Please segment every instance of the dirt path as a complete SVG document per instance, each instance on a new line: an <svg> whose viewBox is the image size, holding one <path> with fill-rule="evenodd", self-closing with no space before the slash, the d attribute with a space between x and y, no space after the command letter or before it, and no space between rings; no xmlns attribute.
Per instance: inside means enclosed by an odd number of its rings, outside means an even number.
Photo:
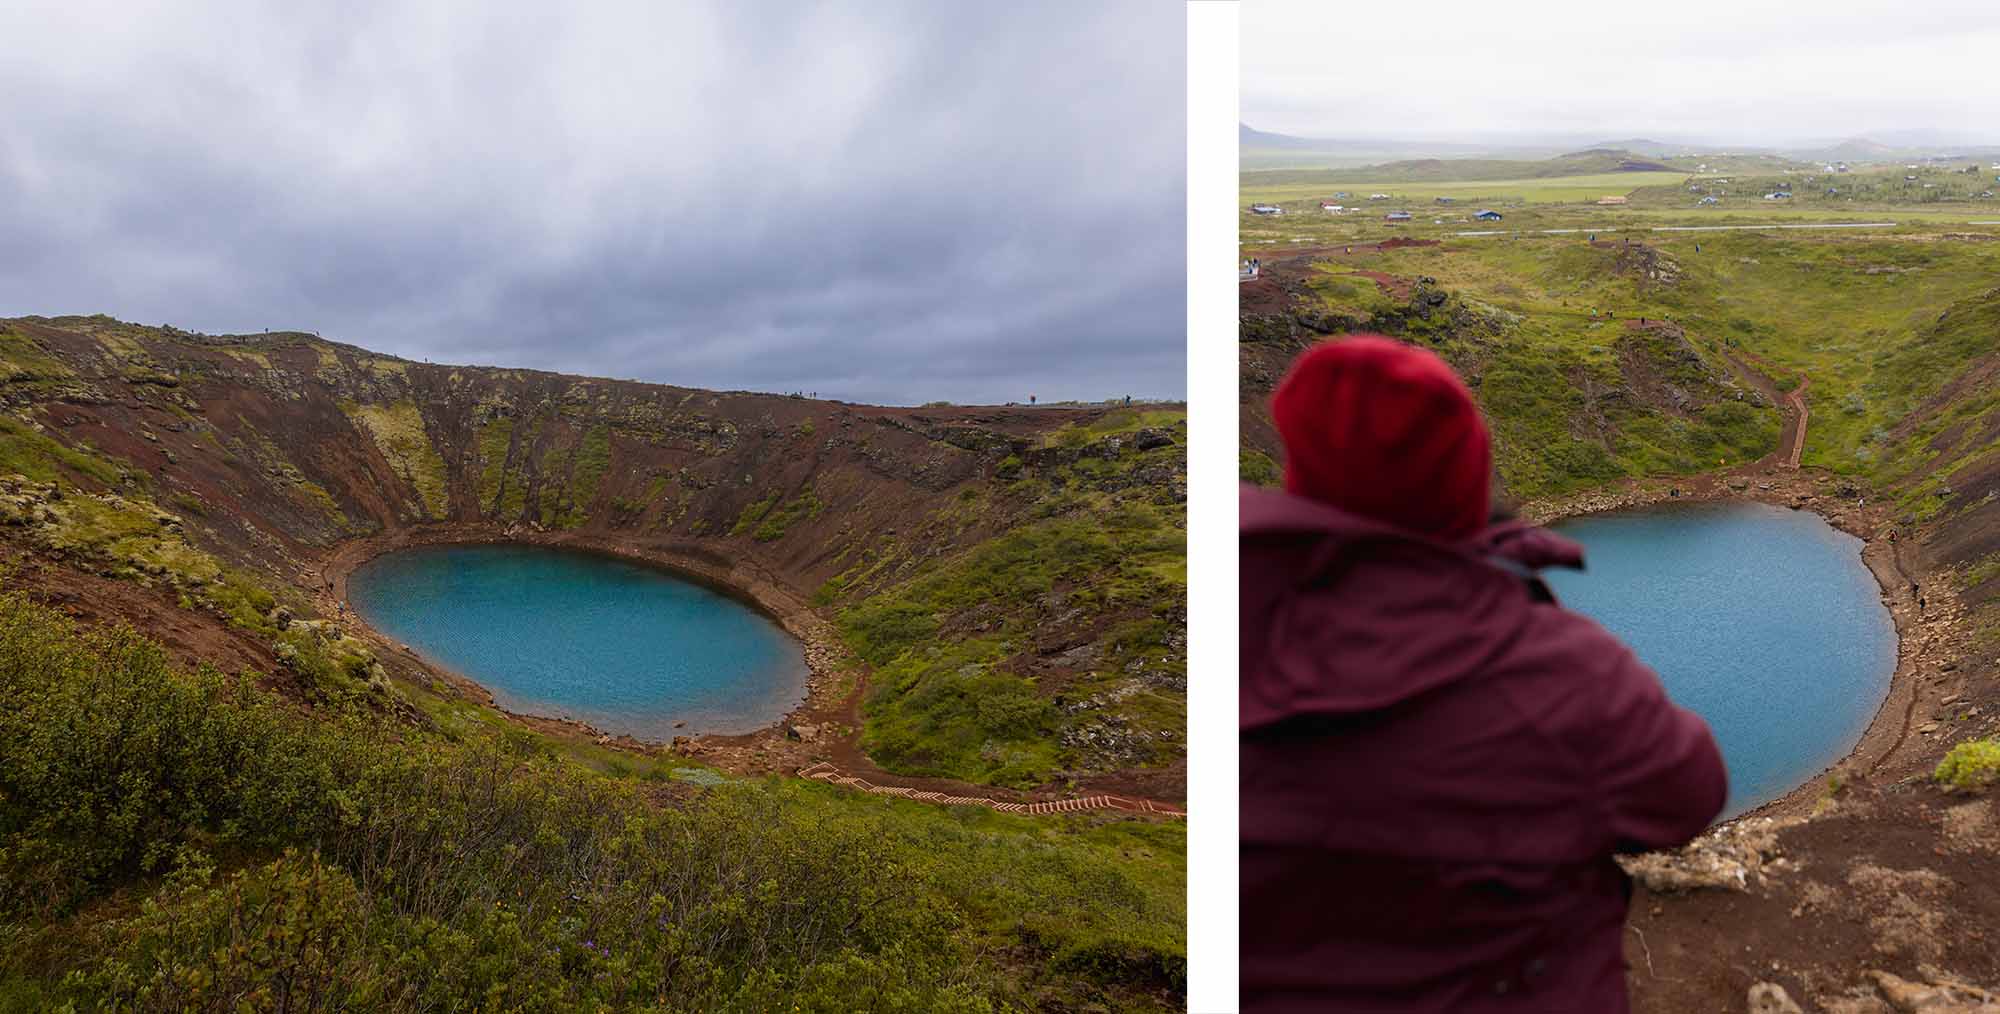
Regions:
<svg viewBox="0 0 2000 1014"><path fill-rule="evenodd" d="M1790 468L1799 469L1806 436L1809 413L1805 399L1805 393L1811 382L1809 377L1801 372L1798 385L1786 395L1786 402L1793 407L1796 424L1793 428L1792 442L1787 461Z"/></svg>
<svg viewBox="0 0 2000 1014"><path fill-rule="evenodd" d="M867 780L847 775L828 762L821 761L800 769L798 776L858 789L867 792L947 805L981 805L999 812L1036 815L1094 810L1112 810L1185 818L1186 812L1144 799L1134 799L1104 794L1048 801L1020 802L999 800L989 797L952 795L936 791L871 783Z"/></svg>
<svg viewBox="0 0 2000 1014"><path fill-rule="evenodd" d="M1749 384L1774 403L1791 410L1785 413L1778 443L1774 450L1756 463L1757 469L1783 465L1795 470L1800 468L1809 414L1804 395L1810 384L1810 376L1799 373L1799 383L1791 392L1781 392L1771 379L1770 364L1753 353L1723 350L1723 357L1740 379ZM1745 359L1751 360L1755 366L1744 363Z"/></svg>

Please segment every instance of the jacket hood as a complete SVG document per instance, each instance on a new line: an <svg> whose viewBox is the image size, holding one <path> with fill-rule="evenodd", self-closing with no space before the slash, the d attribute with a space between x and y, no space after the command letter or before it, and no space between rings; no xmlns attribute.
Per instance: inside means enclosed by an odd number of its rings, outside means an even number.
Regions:
<svg viewBox="0 0 2000 1014"><path fill-rule="evenodd" d="M1537 572L1548 567L1583 568L1583 548L1573 540L1516 520L1489 526L1459 541L1444 542L1287 493L1244 484L1240 491L1241 585L1241 728L1246 730L1305 714L1340 715L1379 710L1476 673L1520 632L1537 606L1547 604L1530 583Z"/></svg>

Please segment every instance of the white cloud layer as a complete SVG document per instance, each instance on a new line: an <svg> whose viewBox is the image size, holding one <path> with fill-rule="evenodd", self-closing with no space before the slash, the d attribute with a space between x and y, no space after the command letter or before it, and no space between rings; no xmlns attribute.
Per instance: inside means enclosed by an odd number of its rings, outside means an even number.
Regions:
<svg viewBox="0 0 2000 1014"><path fill-rule="evenodd" d="M1636 137L1775 145L1900 134L2000 144L2000 95L1991 74L2000 51L2000 7L1989 0L1935 0L1903 4L1850 0L1748 4L1587 3L1552 0L1495 3L1449 0L1412 7L1321 3L1316 0L1245 0L1242 17L1243 121L1262 130L1316 137L1488 141L1552 136L1609 139Z"/></svg>

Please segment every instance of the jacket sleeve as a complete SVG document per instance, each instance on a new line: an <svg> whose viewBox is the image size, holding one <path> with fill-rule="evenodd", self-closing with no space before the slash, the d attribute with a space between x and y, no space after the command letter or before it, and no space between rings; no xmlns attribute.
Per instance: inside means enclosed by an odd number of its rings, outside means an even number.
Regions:
<svg viewBox="0 0 2000 1014"><path fill-rule="evenodd" d="M1600 698L1603 704L1594 753L1601 801L1615 850L1640 851L1681 846L1700 833L1720 812L1727 798L1727 776L1720 752L1704 719L1669 700L1657 675L1611 635L1603 633L1605 660L1610 663Z"/></svg>

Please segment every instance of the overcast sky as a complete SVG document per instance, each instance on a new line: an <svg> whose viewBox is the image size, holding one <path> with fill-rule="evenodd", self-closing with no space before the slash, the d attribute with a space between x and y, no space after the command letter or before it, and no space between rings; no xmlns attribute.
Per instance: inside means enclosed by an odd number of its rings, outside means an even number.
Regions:
<svg viewBox="0 0 2000 1014"><path fill-rule="evenodd" d="M793 391L889 404L1184 395L1184 14L1178 3L683 2L430 4L155 4L68 1L0 6L0 315L97 313L212 332L298 329L415 359L542 368L714 388Z"/></svg>
<svg viewBox="0 0 2000 1014"><path fill-rule="evenodd" d="M1917 130L2000 143L2000 92L1993 75L2000 52L2000 5L1990 0L1925 0L1919 3L1842 0L1760 3L1575 3L1535 0L1501 3L1449 0L1418 5L1324 3L1319 0L1245 0L1242 6L1242 119L1257 129L1316 137L1482 141L1549 135L1780 144Z"/></svg>

